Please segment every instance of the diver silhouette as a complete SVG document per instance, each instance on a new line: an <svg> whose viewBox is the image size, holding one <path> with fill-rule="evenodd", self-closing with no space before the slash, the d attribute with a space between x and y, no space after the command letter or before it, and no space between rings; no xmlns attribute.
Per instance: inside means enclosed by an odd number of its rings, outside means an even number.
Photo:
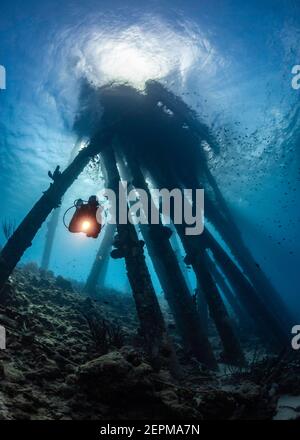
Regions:
<svg viewBox="0 0 300 440"><path fill-rule="evenodd" d="M77 199L74 204L76 210L69 224L68 228L71 233L75 233L84 232L87 237L97 238L102 228L102 224L98 222L97 217L97 212L99 208L101 209L100 205L96 196L93 195L89 197L88 202L84 202L82 199Z"/></svg>

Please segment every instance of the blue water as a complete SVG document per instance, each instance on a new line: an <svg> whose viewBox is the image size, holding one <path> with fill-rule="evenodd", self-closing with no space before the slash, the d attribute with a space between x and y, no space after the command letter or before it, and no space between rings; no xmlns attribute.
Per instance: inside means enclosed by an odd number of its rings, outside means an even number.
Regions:
<svg viewBox="0 0 300 440"><path fill-rule="evenodd" d="M299 204L300 134L299 112L300 92L291 88L291 68L300 62L300 1L254 0L142 1L58 1L54 0L32 1L2 0L0 7L0 64L6 67L8 88L0 92L0 158L1 218L10 218L19 222L49 184L48 171L57 165L66 166L77 138L71 131L79 89L79 79L83 76L99 85L113 79L128 81L140 89L148 78L158 79L196 109L201 119L212 127L220 142L221 154L210 158L211 168L257 261L266 272L291 307L300 309L298 273L300 258L299 224L300 214ZM57 273L84 281L89 270L99 243L94 240L69 234L60 222L50 267ZM66 194L62 208L68 208L76 197L85 198L99 189L100 184L86 170ZM122 289L127 285L121 261L110 263L108 285ZM44 225L22 260L40 262L46 229Z"/></svg>

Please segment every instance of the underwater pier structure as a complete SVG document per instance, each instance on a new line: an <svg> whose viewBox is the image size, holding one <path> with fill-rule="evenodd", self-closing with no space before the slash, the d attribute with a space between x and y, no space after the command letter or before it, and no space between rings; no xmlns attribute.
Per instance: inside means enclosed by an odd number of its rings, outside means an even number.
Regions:
<svg viewBox="0 0 300 440"><path fill-rule="evenodd" d="M48 270L50 262L56 231L58 226L61 213L61 208L60 206L55 209L51 215L50 219L47 224L47 231L43 250L41 264L41 268L44 270ZM72 162L78 153L81 143L81 139L80 136L78 140L72 149L68 163L68 166ZM49 176L52 174L50 172Z"/></svg>
<svg viewBox="0 0 300 440"><path fill-rule="evenodd" d="M109 258L113 243L116 227L114 224L110 224L108 223L105 228L103 237L92 266L84 287L84 291L90 296L92 297L96 296L97 289L97 285L103 286L103 285L108 267Z"/></svg>
<svg viewBox="0 0 300 440"><path fill-rule="evenodd" d="M114 258L123 258L137 311L140 333L153 366L158 369L163 365L167 365L174 375L180 375L180 369L145 259L145 245L174 319L177 331L186 350L210 369L217 369L217 360L209 339L203 310L208 310L210 319L214 324L223 347L223 360L233 365L245 365L246 361L237 326L247 327L267 346L278 352L288 345L291 318L280 296L260 268L256 266L254 259L243 240L222 194L211 172L201 145L205 140L217 154L218 146L208 128L199 121L197 115L179 98L155 81L149 81L143 93L129 86L112 84L96 90L90 87L89 95L100 102L103 110L98 130L89 134L90 141L76 156L62 173L59 167L49 175L53 181L10 237L0 253L0 291L41 227L53 210L59 207L65 193L90 161L99 155L106 174L107 186L118 194L118 188L123 172L131 183L132 188L142 188L148 195L149 203L153 203L148 184L149 179L159 188L205 188L205 216L218 232L231 252L224 249L208 226L201 235L189 236L185 234L185 224L176 224L172 214L173 226L168 228L159 215L159 224L138 225L144 241L139 240L137 225L117 223L113 249L110 253L114 231L113 227L107 228L93 266L87 280L85 289L92 297L95 293L95 287L110 255ZM172 234L176 234L184 250L185 263L193 270L197 283L198 295L204 305L201 312L194 299L171 242ZM84 105L84 118L93 113L93 105ZM232 306L230 313L226 302ZM194 207L195 199L189 202Z"/></svg>

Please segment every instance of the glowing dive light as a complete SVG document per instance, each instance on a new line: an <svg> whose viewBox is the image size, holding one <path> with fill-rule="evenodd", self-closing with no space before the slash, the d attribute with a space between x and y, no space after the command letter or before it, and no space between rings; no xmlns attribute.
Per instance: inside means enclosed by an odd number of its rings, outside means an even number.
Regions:
<svg viewBox="0 0 300 440"><path fill-rule="evenodd" d="M82 231L87 231L90 227L90 222L86 220L82 222Z"/></svg>
<svg viewBox="0 0 300 440"><path fill-rule="evenodd" d="M75 207L76 210L68 226L66 224L67 229L72 233L78 233L82 232L86 234L87 237L97 238L101 230L101 224L97 220L97 211L100 206L96 196L91 196L87 202L85 202L81 199L76 200L73 206L66 211L65 214L69 211L68 210Z"/></svg>

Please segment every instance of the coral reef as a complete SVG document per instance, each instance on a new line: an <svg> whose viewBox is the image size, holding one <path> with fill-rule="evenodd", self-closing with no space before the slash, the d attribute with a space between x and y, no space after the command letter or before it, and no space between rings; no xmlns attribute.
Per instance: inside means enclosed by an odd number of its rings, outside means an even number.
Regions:
<svg viewBox="0 0 300 440"><path fill-rule="evenodd" d="M159 419L163 418L200 420L213 419L271 419L276 416L277 401L287 394L300 395L300 361L284 356L256 360L248 368L237 367L217 372L209 372L198 361L183 350L175 333L173 335L178 356L182 365L184 377L176 381L167 370L154 371L147 359L137 327L137 320L133 300L130 296L106 289L100 292L98 301L88 298L70 281L41 270L34 263L17 269L2 292L0 299L0 324L7 328L7 350L0 350L0 419L76 419ZM173 329L174 323L167 320L169 328ZM295 408L293 418L300 415Z"/></svg>

